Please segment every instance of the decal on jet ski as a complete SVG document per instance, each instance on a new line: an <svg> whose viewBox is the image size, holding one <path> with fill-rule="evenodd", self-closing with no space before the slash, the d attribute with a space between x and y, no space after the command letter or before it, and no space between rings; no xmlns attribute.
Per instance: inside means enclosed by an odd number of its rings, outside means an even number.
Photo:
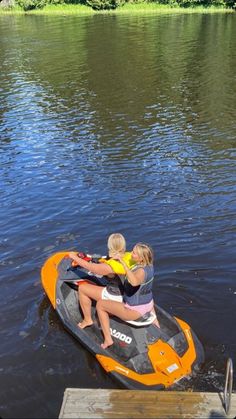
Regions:
<svg viewBox="0 0 236 419"><path fill-rule="evenodd" d="M126 369L122 368L118 366L115 366L115 369L124 373L128 376L129 375L129 371Z"/></svg>
<svg viewBox="0 0 236 419"><path fill-rule="evenodd" d="M130 344L132 342L132 338L131 337L124 334L120 332L115 329L110 328L111 334L114 337L128 344Z"/></svg>
<svg viewBox="0 0 236 419"><path fill-rule="evenodd" d="M170 374L171 373L178 369L179 368L177 364L175 363L173 364L168 367L167 366L167 370Z"/></svg>

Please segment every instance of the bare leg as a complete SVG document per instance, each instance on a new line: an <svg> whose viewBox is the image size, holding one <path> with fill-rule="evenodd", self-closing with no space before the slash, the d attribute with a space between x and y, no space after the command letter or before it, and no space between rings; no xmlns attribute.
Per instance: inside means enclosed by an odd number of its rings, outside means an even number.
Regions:
<svg viewBox="0 0 236 419"><path fill-rule="evenodd" d="M157 318L153 321L153 323L152 324L159 328L160 328L160 324Z"/></svg>
<svg viewBox="0 0 236 419"><path fill-rule="evenodd" d="M96 300L97 301L102 297L102 293L103 287L102 287L87 283L82 283L84 284L79 285L78 291L80 304L84 317L83 321L77 324L82 329L93 324L93 320L91 316L91 310L92 300Z"/></svg>
<svg viewBox="0 0 236 419"><path fill-rule="evenodd" d="M105 349L113 344L113 342L110 331L110 327L109 314L115 315L123 320L135 320L140 317L140 313L136 311L126 308L123 303L116 302L107 300L102 300L100 299L97 303L97 311L100 322L104 336L104 341L102 345L101 345L103 349Z"/></svg>
<svg viewBox="0 0 236 419"><path fill-rule="evenodd" d="M102 328L104 336L104 341L101 345L102 348L105 349L113 344L113 341L111 337L110 330L110 326L109 315L106 311L102 310L98 312L99 318Z"/></svg>
<svg viewBox="0 0 236 419"><path fill-rule="evenodd" d="M159 328L160 328L160 324L157 318L153 321L153 323L152 324ZM153 308L151 312L155 315L156 315L155 309Z"/></svg>

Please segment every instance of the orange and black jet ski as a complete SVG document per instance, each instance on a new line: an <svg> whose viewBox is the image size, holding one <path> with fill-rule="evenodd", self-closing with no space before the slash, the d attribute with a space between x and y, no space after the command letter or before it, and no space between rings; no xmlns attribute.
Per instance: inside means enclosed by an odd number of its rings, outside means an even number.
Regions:
<svg viewBox="0 0 236 419"><path fill-rule="evenodd" d="M95 303L91 310L94 320L94 324L84 329L78 328L78 322L82 321L82 316L79 305L77 289L82 280L93 282L100 285L106 285L108 280L104 277L98 277L79 267L73 267L67 251L53 254L43 265L41 273L42 285L52 305L58 314L65 328L85 347L94 355L106 372L119 381L122 386L131 389L153 389L160 390L173 386L183 378L191 375L193 371L197 371L204 360L204 351L202 345L188 324L176 317L172 317L160 307L155 304L155 311L160 324L160 328L153 324L152 314L145 316L134 322L129 323L112 316L110 318L110 326L114 344L104 350L101 346L103 336L96 312Z"/></svg>

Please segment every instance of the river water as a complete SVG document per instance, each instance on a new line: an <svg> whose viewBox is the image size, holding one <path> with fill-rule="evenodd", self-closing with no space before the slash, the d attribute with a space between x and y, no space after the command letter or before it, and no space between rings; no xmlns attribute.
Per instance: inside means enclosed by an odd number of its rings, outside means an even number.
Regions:
<svg viewBox="0 0 236 419"><path fill-rule="evenodd" d="M236 302L236 172L235 168L236 154L236 14L188 15L105 16L78 17L0 16L0 138L0 176L1 204L0 208L1 338L1 405L0 416L4 418L39 418L58 417L65 387L116 388L117 384L107 377L93 357L65 331L43 292L40 280L40 269L45 260L56 251L73 249L105 253L107 236L112 232L120 231L127 237L128 249L141 240L151 244L155 253L156 282L154 288L155 300L166 310L190 324L204 345L207 358L201 372L185 389L216 391L223 390L226 359L230 356L236 362L236 331L235 324Z"/></svg>

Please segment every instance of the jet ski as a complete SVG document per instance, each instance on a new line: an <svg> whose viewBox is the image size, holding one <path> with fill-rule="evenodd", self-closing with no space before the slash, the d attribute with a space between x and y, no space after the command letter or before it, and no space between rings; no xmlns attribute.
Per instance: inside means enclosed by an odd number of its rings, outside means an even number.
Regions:
<svg viewBox="0 0 236 419"><path fill-rule="evenodd" d="M94 355L105 371L118 381L121 386L130 389L143 389L162 390L168 388L172 388L181 380L192 375L194 371L198 371L204 360L204 351L201 343L189 325L179 318L170 316L167 312L157 305L154 306L156 314L148 313L136 321L125 322L114 316L110 316L110 324L111 332L114 343L106 349L102 349L103 336L96 311L95 301L92 307L92 316L94 320L94 324L84 329L78 328L78 323L83 319L79 304L77 289L84 280L97 285L105 286L109 280L105 277L99 277L78 266L74 268L72 261L68 256L68 252L59 252L48 258L42 267L41 274L42 285L53 307L56 311L64 326L82 345ZM98 261L98 259L84 254L86 260ZM160 328L154 323L155 318L159 320Z"/></svg>

